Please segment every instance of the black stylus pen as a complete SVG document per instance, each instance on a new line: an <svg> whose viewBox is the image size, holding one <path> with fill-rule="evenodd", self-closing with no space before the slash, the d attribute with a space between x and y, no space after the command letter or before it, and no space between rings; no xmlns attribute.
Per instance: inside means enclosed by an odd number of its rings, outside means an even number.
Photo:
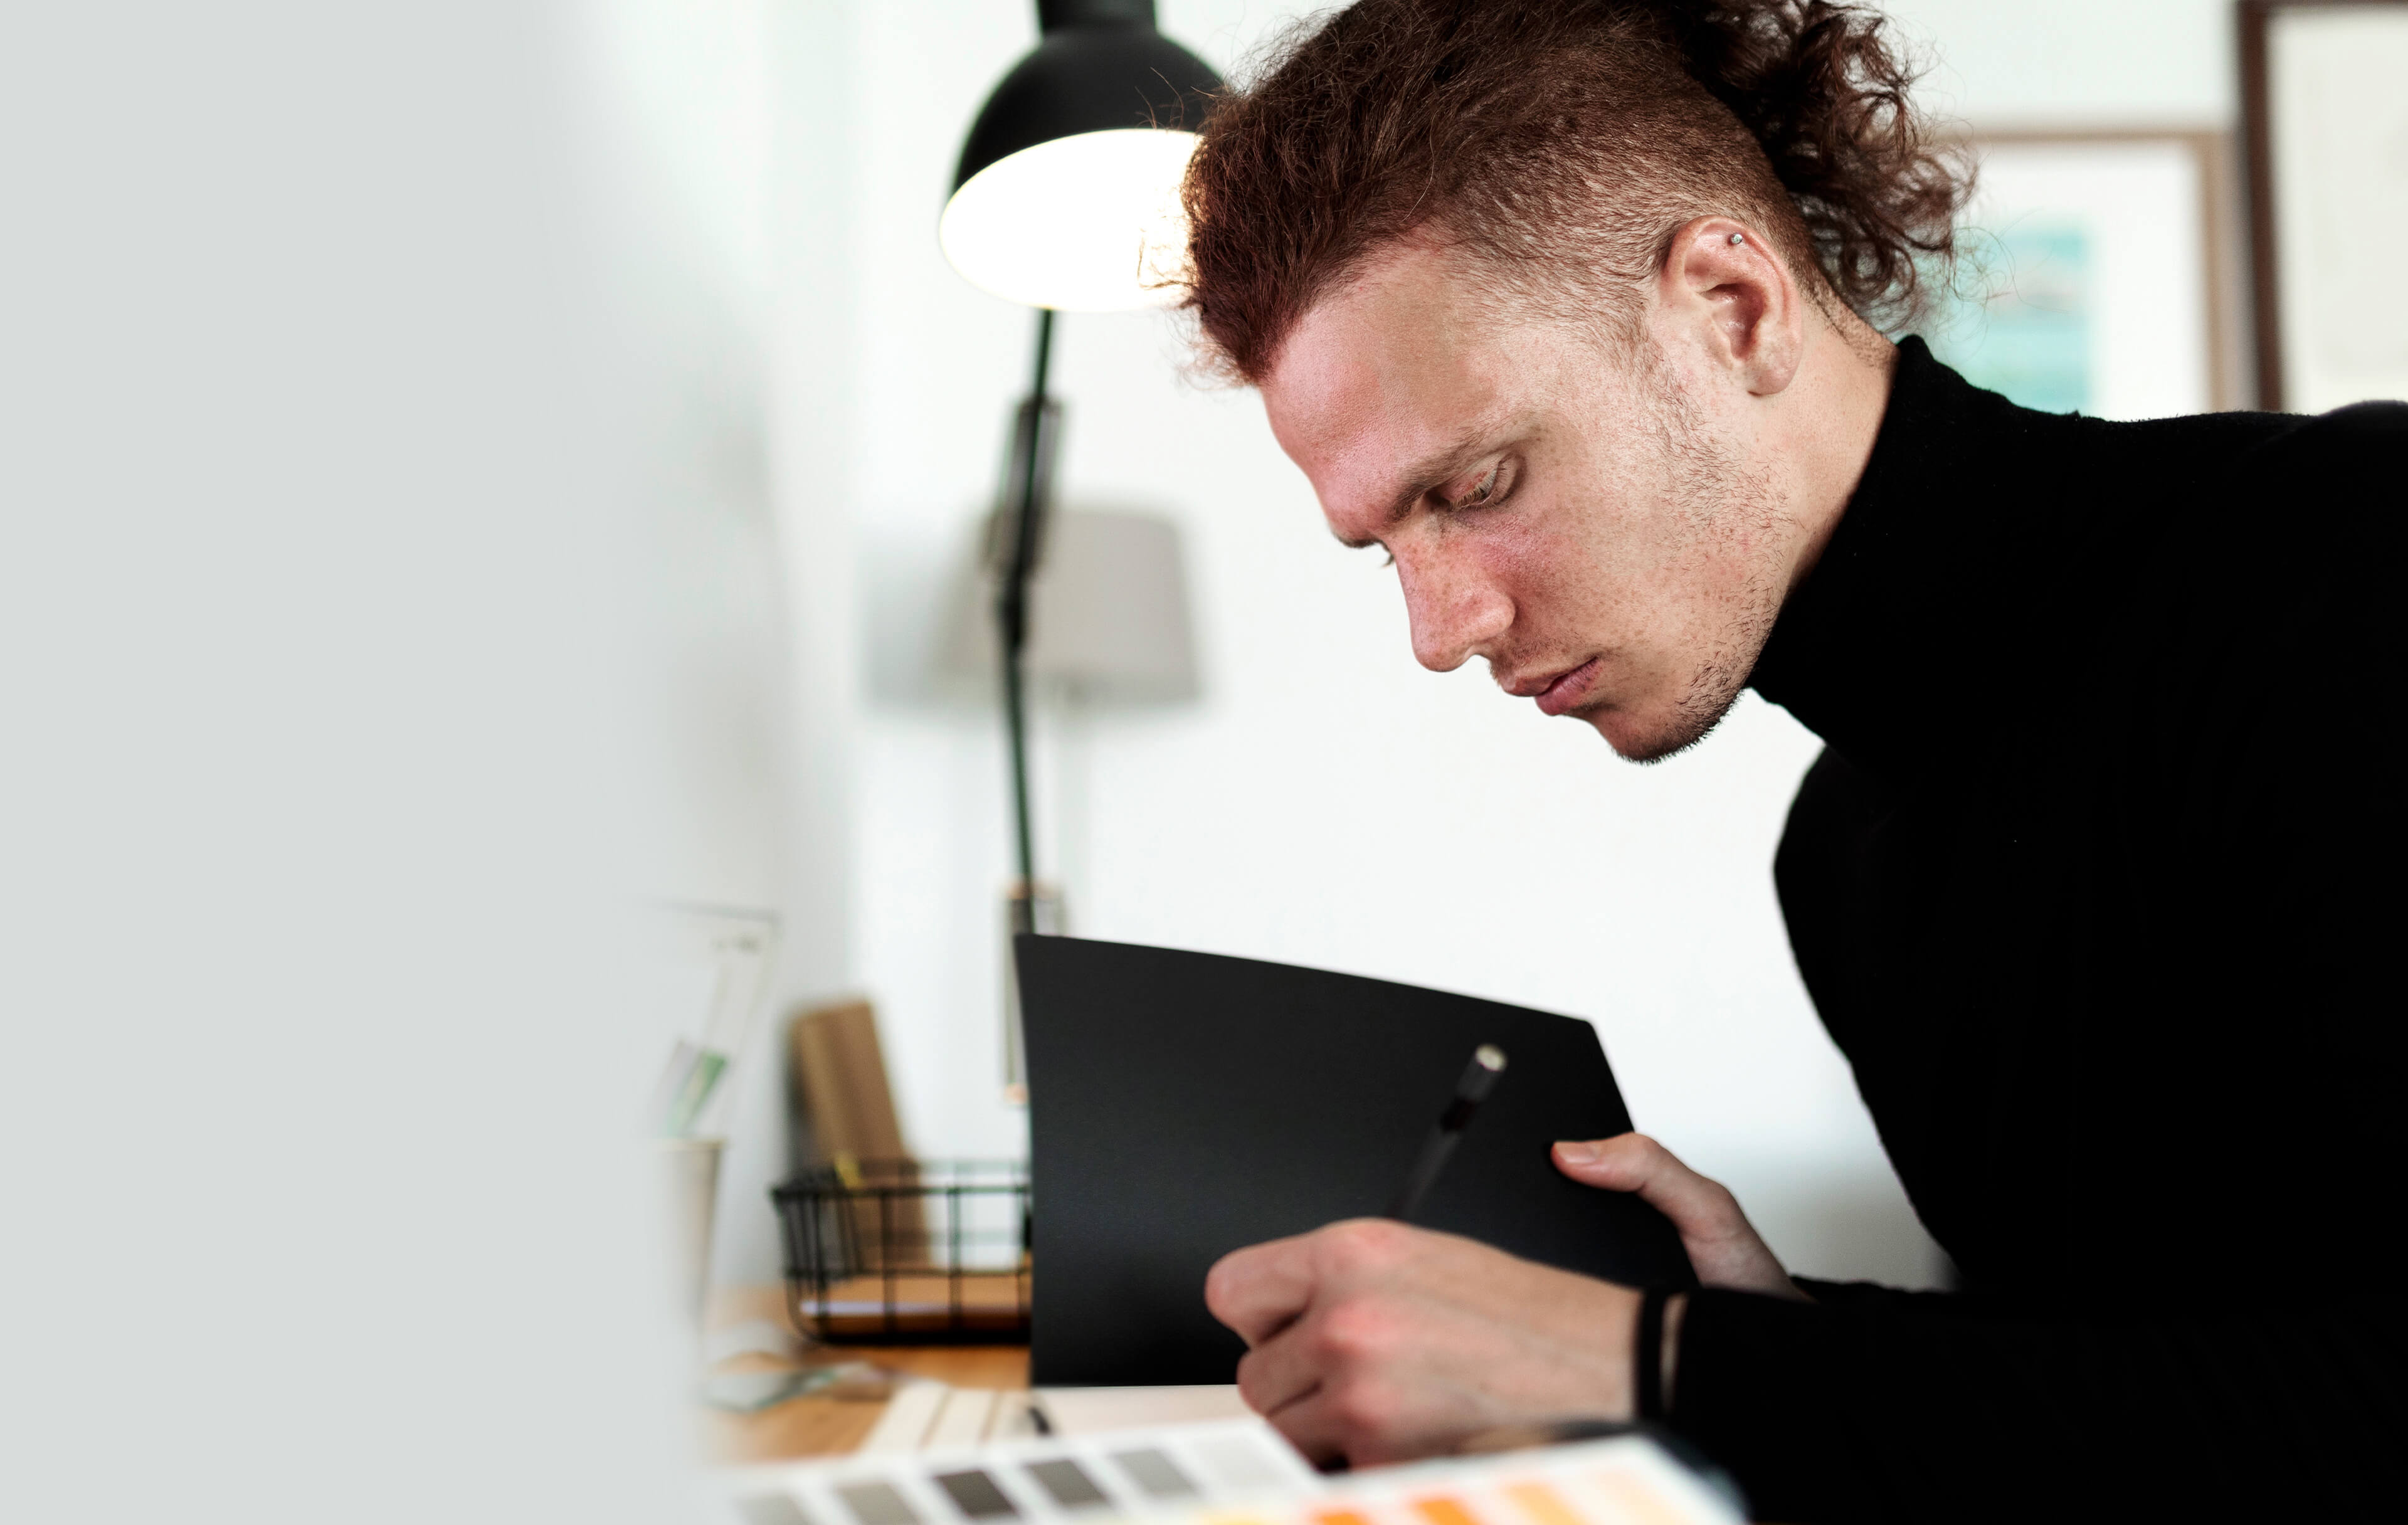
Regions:
<svg viewBox="0 0 2408 1525"><path fill-rule="evenodd" d="M1469 1121L1495 1086L1508 1060L1504 1052L1496 1045L1484 1043L1477 1048L1456 1086L1453 1098L1425 1143L1419 1156L1384 1216L1409 1222L1452 1153Z"/></svg>

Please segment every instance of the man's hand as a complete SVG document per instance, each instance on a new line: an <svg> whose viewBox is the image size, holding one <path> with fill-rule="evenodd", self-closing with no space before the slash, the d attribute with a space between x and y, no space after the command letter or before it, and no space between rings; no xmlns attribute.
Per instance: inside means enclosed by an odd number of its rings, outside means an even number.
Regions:
<svg viewBox="0 0 2408 1525"><path fill-rule="evenodd" d="M1627 1416L1632 1409L1630 1345L1640 1294L1624 1288L1525 1261L1469 1240L1381 1219L1358 1219L1235 1252L1215 1264L1206 1282L1206 1302L1251 1348L1237 1371L1241 1396L1313 1461L1372 1464L1444 1452L1465 1436L1503 1424L1579 1415Z"/></svg>
<svg viewBox="0 0 2408 1525"><path fill-rule="evenodd" d="M1251 1346L1238 1370L1240 1394L1313 1460L1371 1464L1443 1452L1482 1429L1573 1417L1627 1417L1633 1410L1631 1346L1640 1294L1623 1287L1527 1262L1469 1240L1369 1218L1238 1251L1216 1263L1205 1287L1209 1308ZM1689 1171L1650 1139L1627 1135L1596 1143L1557 1144L1557 1167L1583 1183L1637 1192L1672 1219L1704 1284L1802 1298L1722 1187ZM1681 1302L1668 1309L1665 1374L1670 1393Z"/></svg>
<svg viewBox="0 0 2408 1525"><path fill-rule="evenodd" d="M1802 1300L1806 1297L1751 1226L1728 1188L1690 1170L1659 1144L1644 1135L1629 1133L1599 1141L1556 1143L1552 1153L1557 1168L1573 1180L1606 1189L1635 1192L1673 1222L1701 1284Z"/></svg>

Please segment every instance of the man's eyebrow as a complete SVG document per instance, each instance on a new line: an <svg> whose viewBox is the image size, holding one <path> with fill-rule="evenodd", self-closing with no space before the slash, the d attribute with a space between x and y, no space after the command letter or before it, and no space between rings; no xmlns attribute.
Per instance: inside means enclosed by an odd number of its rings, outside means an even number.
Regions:
<svg viewBox="0 0 2408 1525"><path fill-rule="evenodd" d="M1396 493L1383 517L1382 529L1390 529L1403 521L1424 496L1456 474L1488 448L1484 436L1466 436L1455 444L1418 462L1405 473L1406 484ZM1375 539L1341 539L1340 543L1350 549L1366 549L1378 542Z"/></svg>

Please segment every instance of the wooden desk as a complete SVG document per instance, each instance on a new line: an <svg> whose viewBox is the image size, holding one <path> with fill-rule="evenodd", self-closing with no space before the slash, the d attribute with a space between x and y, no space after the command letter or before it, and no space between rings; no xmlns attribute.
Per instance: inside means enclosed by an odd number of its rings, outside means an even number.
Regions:
<svg viewBox="0 0 2408 1525"><path fill-rule="evenodd" d="M884 1411L884 1402L837 1399L806 1395L747 1415L705 1408L701 1414L699 1445L705 1460L717 1464L759 1463L850 1453L860 1446ZM966 1388L1025 1389L1028 1387L1028 1352L1025 1345L880 1346L823 1346L813 1360L856 1360ZM755 1317L787 1325L782 1288L773 1286L730 1289L714 1298L710 1322L716 1326ZM728 1369L770 1368L787 1364L767 1357L741 1357L726 1364Z"/></svg>

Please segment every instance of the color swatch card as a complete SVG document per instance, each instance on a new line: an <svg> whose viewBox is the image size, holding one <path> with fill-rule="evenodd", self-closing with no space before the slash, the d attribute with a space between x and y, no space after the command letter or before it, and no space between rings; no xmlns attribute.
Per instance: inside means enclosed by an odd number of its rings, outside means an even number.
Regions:
<svg viewBox="0 0 2408 1525"><path fill-rule="evenodd" d="M852 1457L825 1461L735 1470L719 1475L727 1525L1104 1525L1122 1519L1157 1525L1737 1525L1742 1516L1733 1501L1644 1438L1629 1435L1490 1456L1449 1460L1323 1477L1258 1418L1006 1442L959 1450Z"/></svg>
<svg viewBox="0 0 2408 1525"><path fill-rule="evenodd" d="M1326 1482L1259 1417L1209 1423L1109 1431L1095 1435L1001 1440L984 1446L863 1454L824 1461L747 1469L726 1475L738 1518L748 1525L939 1525L1020 1520L1099 1525L1103 1521L1267 1498L1295 1498L1321 1492Z"/></svg>

